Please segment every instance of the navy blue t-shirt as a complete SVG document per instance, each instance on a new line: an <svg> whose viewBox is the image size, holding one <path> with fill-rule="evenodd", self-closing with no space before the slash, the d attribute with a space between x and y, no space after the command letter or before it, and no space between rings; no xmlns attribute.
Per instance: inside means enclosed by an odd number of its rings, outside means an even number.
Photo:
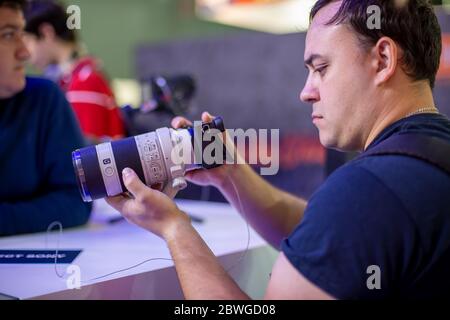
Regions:
<svg viewBox="0 0 450 320"><path fill-rule="evenodd" d="M282 242L282 251L303 276L329 294L339 299L418 298L450 298L450 175L423 160L397 155L388 155L363 158L346 164L331 175L310 199L302 221L288 238ZM419 114L398 121L387 128L371 143L368 150L391 136L401 133L417 133L438 137L450 142L450 122L445 116L434 114Z"/></svg>

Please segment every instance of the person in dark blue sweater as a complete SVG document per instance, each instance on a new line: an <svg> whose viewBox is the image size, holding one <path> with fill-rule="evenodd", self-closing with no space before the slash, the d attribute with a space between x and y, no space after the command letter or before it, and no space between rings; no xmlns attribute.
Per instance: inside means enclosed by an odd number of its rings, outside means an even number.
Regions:
<svg viewBox="0 0 450 320"><path fill-rule="evenodd" d="M23 31L25 24L22 12L24 1L0 1L0 178L0 236L45 231L52 222L59 221L65 227L72 227L84 224L88 221L91 207L81 201L71 161L71 151L82 146L84 142L80 130L70 107L63 94L56 85L46 79L26 78L24 65L30 56L23 42Z"/></svg>

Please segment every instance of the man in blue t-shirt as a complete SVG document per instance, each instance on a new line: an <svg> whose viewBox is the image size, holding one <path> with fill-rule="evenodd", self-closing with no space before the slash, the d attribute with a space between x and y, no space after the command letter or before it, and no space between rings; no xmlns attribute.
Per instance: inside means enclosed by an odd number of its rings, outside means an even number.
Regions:
<svg viewBox="0 0 450 320"><path fill-rule="evenodd" d="M90 206L83 203L79 194L71 161L71 151L82 146L83 142L81 134L70 107L64 96L56 86L47 80L25 78L25 63L30 56L23 42L25 21L22 13L26 0L0 0L0 178L0 236L45 231L52 222L58 221L65 227L72 227L86 223L90 214Z"/></svg>
<svg viewBox="0 0 450 320"><path fill-rule="evenodd" d="M308 202L270 186L247 165L227 165L208 171L191 172L188 179L198 184L216 186L225 196L266 240L281 251L272 271L265 299L366 299L389 298L450 298L450 177L448 173L426 161L403 155L361 157L345 165L330 176ZM409 133L438 138L445 145L450 145L450 121L435 108L432 92L441 54L441 32L433 9L427 0L394 1L352 0L318 0L311 12L311 24L307 34L304 58L309 74L300 96L301 100L312 104L312 120L318 129L321 143L326 147L350 151L370 151L382 142ZM171 252L185 297L189 299L244 299L249 298L223 269L192 226L187 216L165 195L144 185L132 170L124 169L123 176L126 187L134 197L120 196L108 199L109 203L123 213L127 219L156 234L166 241ZM189 123L184 119L175 119L173 125L178 128ZM379 12L379 26L370 12ZM211 117L204 113L202 121L210 121Z"/></svg>

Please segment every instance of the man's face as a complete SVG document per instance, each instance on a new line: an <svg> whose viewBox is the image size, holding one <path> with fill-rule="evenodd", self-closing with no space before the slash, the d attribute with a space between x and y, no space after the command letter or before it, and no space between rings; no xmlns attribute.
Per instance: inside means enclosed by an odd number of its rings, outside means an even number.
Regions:
<svg viewBox="0 0 450 320"><path fill-rule="evenodd" d="M25 25L25 21L21 11L5 7L0 7L0 98L9 98L24 89L25 85L25 64L29 57L29 53L23 41L23 32Z"/></svg>
<svg viewBox="0 0 450 320"><path fill-rule="evenodd" d="M53 43L48 38L42 37L44 38L39 38L35 35L30 33L26 33L25 40L27 47L30 52L30 63L35 67L42 72L48 66L54 62L52 58L54 50Z"/></svg>
<svg viewBox="0 0 450 320"><path fill-rule="evenodd" d="M312 103L312 112L313 122L319 130L320 141L325 147L343 150L359 150L363 148L371 125L371 113L373 109L372 97L373 87L373 71L370 65L368 54L360 48L356 37L349 27L343 24L326 26L325 24L338 10L341 2L334 2L321 9L314 18L307 34L305 48L305 63L309 71L308 79L300 95L302 101Z"/></svg>

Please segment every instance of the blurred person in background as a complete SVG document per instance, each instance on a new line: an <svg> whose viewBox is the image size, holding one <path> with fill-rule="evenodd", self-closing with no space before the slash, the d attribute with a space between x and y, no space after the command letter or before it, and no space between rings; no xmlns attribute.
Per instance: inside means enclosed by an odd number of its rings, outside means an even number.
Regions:
<svg viewBox="0 0 450 320"><path fill-rule="evenodd" d="M70 106L60 89L49 80L25 77L25 63L31 56L24 43L25 20L23 13L26 0L0 0L0 175L1 179L0 190L0 236L45 231L52 222L58 221L65 227L72 227L82 225L88 221L91 206L83 203L80 197L71 161L71 151L83 145L83 138Z"/></svg>
<svg viewBox="0 0 450 320"><path fill-rule="evenodd" d="M46 77L58 83L65 92L68 100L72 105L83 132L88 141L95 144L106 140L119 139L125 136L124 123L120 111L116 103L111 89L105 76L102 72L98 61L92 57L81 55L80 45L75 30L68 29L67 24L68 16L64 6L58 2L46 0L31 0L26 13L27 24L26 29L26 42L31 54L31 64L44 73Z"/></svg>

